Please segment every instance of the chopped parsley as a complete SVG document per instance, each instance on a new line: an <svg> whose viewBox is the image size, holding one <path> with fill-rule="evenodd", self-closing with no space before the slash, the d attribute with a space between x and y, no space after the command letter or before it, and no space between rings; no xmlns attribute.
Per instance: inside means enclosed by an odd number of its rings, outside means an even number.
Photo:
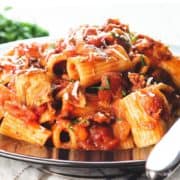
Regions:
<svg viewBox="0 0 180 180"><path fill-rule="evenodd" d="M72 124L70 123L68 127L69 130L74 131Z"/></svg>
<svg viewBox="0 0 180 180"><path fill-rule="evenodd" d="M73 83L77 80L71 79L67 80L70 82L74 82Z"/></svg>
<svg viewBox="0 0 180 180"><path fill-rule="evenodd" d="M38 103L41 104L42 104L44 100L42 96L39 100L38 98Z"/></svg>
<svg viewBox="0 0 180 180"><path fill-rule="evenodd" d="M96 86L88 87L91 89L104 90L110 90L111 89L110 84L110 82L107 76L105 76L105 86Z"/></svg>
<svg viewBox="0 0 180 180"><path fill-rule="evenodd" d="M68 129L73 131L74 130L73 127L75 124L79 123L79 119L75 118L73 120L72 118L70 125L69 123Z"/></svg>
<svg viewBox="0 0 180 180"><path fill-rule="evenodd" d="M122 90L122 95L124 98L127 94L128 93L124 90Z"/></svg>
<svg viewBox="0 0 180 180"><path fill-rule="evenodd" d="M89 125L90 123L88 119L87 119L84 118L80 120L80 124L84 124Z"/></svg>
<svg viewBox="0 0 180 180"><path fill-rule="evenodd" d="M106 75L105 78L105 87L103 87L105 91L106 90L110 90L110 82L108 77Z"/></svg>
<svg viewBox="0 0 180 180"><path fill-rule="evenodd" d="M70 122L74 125L77 124L81 121L79 119L75 118Z"/></svg>
<svg viewBox="0 0 180 180"><path fill-rule="evenodd" d="M121 36L119 34L115 32L111 32L111 35L115 38L119 38Z"/></svg>
<svg viewBox="0 0 180 180"><path fill-rule="evenodd" d="M118 122L124 120L121 118L116 118L116 122L117 120Z"/></svg>
<svg viewBox="0 0 180 180"><path fill-rule="evenodd" d="M144 60L144 55L141 55L140 57L140 61L142 66L146 66L147 65L145 59Z"/></svg>
<svg viewBox="0 0 180 180"><path fill-rule="evenodd" d="M117 41L117 43L124 47L127 52L129 52L131 48L131 44L129 36L125 33L123 34L119 34L115 32L111 32L111 34Z"/></svg>
<svg viewBox="0 0 180 180"><path fill-rule="evenodd" d="M130 32L129 31L129 36L132 44L133 44L137 41L138 37L138 35L134 33Z"/></svg>
<svg viewBox="0 0 180 180"><path fill-rule="evenodd" d="M79 124L79 125L82 124L83 125L84 124L89 125L89 120L84 118L81 118L77 119L79 118L74 118L73 120L72 118L70 125L69 123L68 129L73 130L71 131L75 130L73 128L74 125Z"/></svg>

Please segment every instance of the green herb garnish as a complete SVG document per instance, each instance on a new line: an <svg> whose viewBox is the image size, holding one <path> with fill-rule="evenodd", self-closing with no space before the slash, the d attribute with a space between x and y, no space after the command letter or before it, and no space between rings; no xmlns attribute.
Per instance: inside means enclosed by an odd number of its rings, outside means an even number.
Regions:
<svg viewBox="0 0 180 180"><path fill-rule="evenodd" d="M116 122L117 120L118 122L124 120L121 118L116 118Z"/></svg>
<svg viewBox="0 0 180 180"><path fill-rule="evenodd" d="M38 103L41 104L45 101L44 100L42 97L39 99L38 98Z"/></svg>
<svg viewBox="0 0 180 180"><path fill-rule="evenodd" d="M129 36L132 44L133 44L137 41L138 37L138 35L134 33L130 32L129 31Z"/></svg>
<svg viewBox="0 0 180 180"><path fill-rule="evenodd" d="M77 119L79 118L74 118L73 120L72 118L70 125L69 123L68 129L73 130L74 130L73 127L74 125L79 124L86 124L84 123L88 124L90 122L86 119L80 119L82 118Z"/></svg>
<svg viewBox="0 0 180 180"><path fill-rule="evenodd" d="M140 57L140 61L142 66L146 66L147 65L144 58L144 55L141 55Z"/></svg>
<svg viewBox="0 0 180 180"><path fill-rule="evenodd" d="M105 78L105 86L96 86L88 87L91 89L104 90L110 90L110 82L107 76Z"/></svg>
<svg viewBox="0 0 180 180"><path fill-rule="evenodd" d="M70 82L74 82L73 83L77 80L71 79L67 80Z"/></svg>
<svg viewBox="0 0 180 180"><path fill-rule="evenodd" d="M105 76L105 87L101 87L105 89L103 90L110 90L110 82L107 76Z"/></svg>
<svg viewBox="0 0 180 180"><path fill-rule="evenodd" d="M122 90L122 95L124 98L127 94L128 93L124 90Z"/></svg>
<svg viewBox="0 0 180 180"><path fill-rule="evenodd" d="M111 35L115 38L119 38L121 36L119 34L115 32L111 32Z"/></svg>
<svg viewBox="0 0 180 180"><path fill-rule="evenodd" d="M75 118L70 122L74 125L80 122L79 119Z"/></svg>
<svg viewBox="0 0 180 180"><path fill-rule="evenodd" d="M72 130L73 131L74 130L73 127L75 124L79 123L79 119L75 118L73 120L72 118L70 125L69 123L68 129Z"/></svg>
<svg viewBox="0 0 180 180"><path fill-rule="evenodd" d="M100 86L92 86L87 88L92 89L102 90L102 87Z"/></svg>
<svg viewBox="0 0 180 180"><path fill-rule="evenodd" d="M68 128L69 130L74 131L73 126L72 124L69 124Z"/></svg>
<svg viewBox="0 0 180 180"><path fill-rule="evenodd" d="M90 123L88 119L83 118L83 119L80 120L80 124L84 124L89 125L89 123Z"/></svg>
<svg viewBox="0 0 180 180"><path fill-rule="evenodd" d="M111 35L115 38L116 38L118 44L119 44L124 47L127 52L129 52L131 48L131 44L129 36L125 33L123 34L119 34L115 32L111 32Z"/></svg>

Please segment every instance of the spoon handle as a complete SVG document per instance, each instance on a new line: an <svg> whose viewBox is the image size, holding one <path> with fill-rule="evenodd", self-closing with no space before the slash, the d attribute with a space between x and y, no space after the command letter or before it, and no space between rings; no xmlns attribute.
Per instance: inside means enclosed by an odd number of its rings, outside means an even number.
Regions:
<svg viewBox="0 0 180 180"><path fill-rule="evenodd" d="M154 147L149 156L146 163L146 175L151 179L157 179L168 176L171 171L180 163L180 118L179 118L170 129L164 136L156 146Z"/></svg>

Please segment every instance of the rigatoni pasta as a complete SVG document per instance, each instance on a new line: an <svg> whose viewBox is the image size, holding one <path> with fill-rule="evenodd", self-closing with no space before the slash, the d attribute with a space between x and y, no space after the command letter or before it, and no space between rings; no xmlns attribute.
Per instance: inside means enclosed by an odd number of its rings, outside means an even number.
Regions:
<svg viewBox="0 0 180 180"><path fill-rule="evenodd" d="M17 75L15 79L15 81L16 93L19 100L20 101L30 106L37 105L37 106L45 103L51 101L51 87L50 80L46 72L34 70L29 71L31 72L25 72Z"/></svg>
<svg viewBox="0 0 180 180"><path fill-rule="evenodd" d="M44 145L47 140L51 135L51 131L50 131L39 125L27 125L25 122L20 119L16 118L13 116L7 113L5 113L3 121L0 127L0 133L15 139L22 140L35 144L42 145L40 146Z"/></svg>
<svg viewBox="0 0 180 180"><path fill-rule="evenodd" d="M70 122L67 120L61 120L52 127L53 137L52 135L53 143L55 146L55 147L59 148L63 147L69 149L77 149L77 143L76 136L73 130L72 130ZM59 138L60 137L62 138Z"/></svg>
<svg viewBox="0 0 180 180"><path fill-rule="evenodd" d="M144 35L132 33L127 25L123 24L118 19L108 19L104 25L99 26L85 25L71 31L69 35L56 41L43 43L20 43L0 57L0 133L15 139L22 140L42 146L47 145L52 145L57 148L68 149L99 150L128 149L139 147L146 147L157 143L162 137L173 123L180 106L179 102L180 72L180 58L173 55L171 51L162 43Z"/></svg>
<svg viewBox="0 0 180 180"><path fill-rule="evenodd" d="M100 59L96 59L93 61L92 62L87 60L87 58L82 56L72 57L68 59L67 64L67 71L68 75L71 79L80 80L80 83L81 85L86 87L94 84L99 82L103 74L107 72L119 72L117 71L123 72L131 68L132 67L132 63L128 57L127 55L122 54L119 48L111 47L111 50L110 57L108 56L104 58ZM121 49L123 48L120 45Z"/></svg>
<svg viewBox="0 0 180 180"><path fill-rule="evenodd" d="M120 101L119 106L123 108L125 115L125 117L129 123L131 127L131 131L134 138L134 141L137 146L138 147L142 147L157 143L159 141L166 131L166 127L164 127L163 122L163 121L160 116L160 114L165 113L168 117L169 113L168 110L170 109L164 101L163 103L165 96L157 90L146 89L142 89L142 90L132 93L121 100ZM161 103L161 107L155 107L159 105ZM159 104L155 104L155 102L159 103ZM153 110L150 109L152 108Z"/></svg>

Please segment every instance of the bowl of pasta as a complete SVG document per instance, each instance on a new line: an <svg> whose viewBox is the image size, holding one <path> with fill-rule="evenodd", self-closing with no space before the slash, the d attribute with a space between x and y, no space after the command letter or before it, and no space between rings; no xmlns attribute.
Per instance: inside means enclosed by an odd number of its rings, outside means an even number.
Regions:
<svg viewBox="0 0 180 180"><path fill-rule="evenodd" d="M0 45L0 135L0 155L14 159L27 161L36 164L48 166L66 172L62 167L70 168L74 175L73 168L87 169L84 175L93 168L104 168L111 169L109 175L121 173L130 169L143 169L146 160L153 146L157 144L179 116L180 58L176 55L178 48L171 46L172 50L161 42L147 36L130 31L129 26L122 23L117 19L108 19L103 25L82 25L70 31L67 37L57 39L51 38L37 38L29 40L18 41ZM97 173L93 172L95 177L103 176Z"/></svg>

